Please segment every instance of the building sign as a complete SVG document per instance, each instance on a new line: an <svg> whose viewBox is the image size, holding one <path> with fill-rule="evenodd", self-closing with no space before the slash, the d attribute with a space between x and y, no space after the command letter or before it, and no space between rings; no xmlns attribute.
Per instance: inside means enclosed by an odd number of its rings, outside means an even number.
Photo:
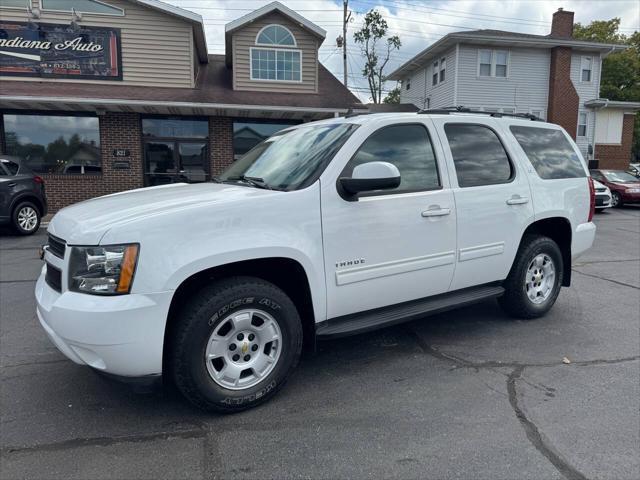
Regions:
<svg viewBox="0 0 640 480"><path fill-rule="evenodd" d="M130 150L125 148L120 148L122 149L113 149L113 156L116 157L122 158L123 157L129 157L130 155Z"/></svg>
<svg viewBox="0 0 640 480"><path fill-rule="evenodd" d="M48 24L0 22L0 75L40 77L98 79L103 80L122 80L120 29L95 27Z"/></svg>

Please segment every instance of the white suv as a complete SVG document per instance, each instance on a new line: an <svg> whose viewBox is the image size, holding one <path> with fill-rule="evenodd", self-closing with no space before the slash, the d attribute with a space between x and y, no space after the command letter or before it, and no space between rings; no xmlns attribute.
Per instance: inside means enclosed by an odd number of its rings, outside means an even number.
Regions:
<svg viewBox="0 0 640 480"><path fill-rule="evenodd" d="M46 264L36 285L37 317L54 344L71 360L119 377L170 378L193 404L208 410L237 411L265 401L284 385L304 349L313 349L317 339L362 332L493 297L515 318L533 318L544 314L553 306L561 287L570 285L571 259L588 249L594 240L594 190L584 161L574 142L560 126L527 119L502 116L429 111L423 113L350 116L296 126L280 132L254 148L210 184L175 184L120 193L90 200L61 210L48 225L49 243L43 253Z"/></svg>

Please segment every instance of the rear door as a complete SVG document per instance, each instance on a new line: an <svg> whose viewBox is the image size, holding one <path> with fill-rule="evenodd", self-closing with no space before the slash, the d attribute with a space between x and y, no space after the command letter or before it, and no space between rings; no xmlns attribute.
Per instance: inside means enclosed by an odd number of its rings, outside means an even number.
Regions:
<svg viewBox="0 0 640 480"><path fill-rule="evenodd" d="M501 137L499 128L494 119L465 118L460 115L433 119L444 147L445 157L448 163L457 213L457 241L456 250L457 262L451 290L492 282L506 278L513 262L524 230L533 219L533 207L528 179L515 154Z"/></svg>

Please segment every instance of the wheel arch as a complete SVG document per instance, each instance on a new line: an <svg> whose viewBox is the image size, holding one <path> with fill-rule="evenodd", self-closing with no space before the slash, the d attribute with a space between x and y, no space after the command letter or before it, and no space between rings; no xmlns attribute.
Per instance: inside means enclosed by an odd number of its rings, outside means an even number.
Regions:
<svg viewBox="0 0 640 480"><path fill-rule="evenodd" d="M301 319L303 331L303 351L307 352L315 350L315 314L313 304L313 299L308 275L301 263L296 260L285 257L266 257L232 262L205 269L195 273L183 280L173 294L165 326L163 356L163 371L167 371L165 363L168 357L171 346L171 339L177 323L177 318L181 308L189 298L204 286L216 280L233 276L251 276L270 282L282 289L292 300L298 310Z"/></svg>
<svg viewBox="0 0 640 480"><path fill-rule="evenodd" d="M570 221L565 217L550 217L535 221L528 226L523 233L521 244L526 235L533 234L547 236L557 243L562 253L563 259L563 279L562 286L570 287L571 279L571 258L572 230Z"/></svg>
<svg viewBox="0 0 640 480"><path fill-rule="evenodd" d="M34 204L38 208L40 216L43 216L45 211L43 202L36 195L29 193L24 194L20 195L13 199L11 203L10 209L11 218L12 218L16 208L19 204L23 202L28 201Z"/></svg>

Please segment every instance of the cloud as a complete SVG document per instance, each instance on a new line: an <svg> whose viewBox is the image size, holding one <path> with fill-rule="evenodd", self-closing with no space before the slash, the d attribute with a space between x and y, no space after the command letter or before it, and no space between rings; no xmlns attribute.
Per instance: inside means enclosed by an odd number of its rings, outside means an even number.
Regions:
<svg viewBox="0 0 640 480"><path fill-rule="evenodd" d="M392 58L387 69L388 73L448 33L468 29L494 29L536 34L548 34L552 15L559 7L575 12L575 21L586 25L594 20L606 20L620 16L622 32L629 34L640 27L640 2L636 0L438 0L427 3L420 0L349 0L349 8L352 13L352 19L349 25L347 67L349 71L349 86L364 101L368 100L366 80L362 77L363 59L358 47L353 41L353 34L361 25L366 11L375 8L380 11L389 24L389 34L399 34L403 46ZM320 26L327 31L326 39L319 51L319 59L339 80L343 78L343 66L342 51L336 47L336 39L342 32L342 0L279 0L284 4ZM170 3L203 15L210 53L224 53L224 24L270 2L270 0L246 0L242 2L218 0L163 0ZM395 82L388 82L384 89L392 89Z"/></svg>

